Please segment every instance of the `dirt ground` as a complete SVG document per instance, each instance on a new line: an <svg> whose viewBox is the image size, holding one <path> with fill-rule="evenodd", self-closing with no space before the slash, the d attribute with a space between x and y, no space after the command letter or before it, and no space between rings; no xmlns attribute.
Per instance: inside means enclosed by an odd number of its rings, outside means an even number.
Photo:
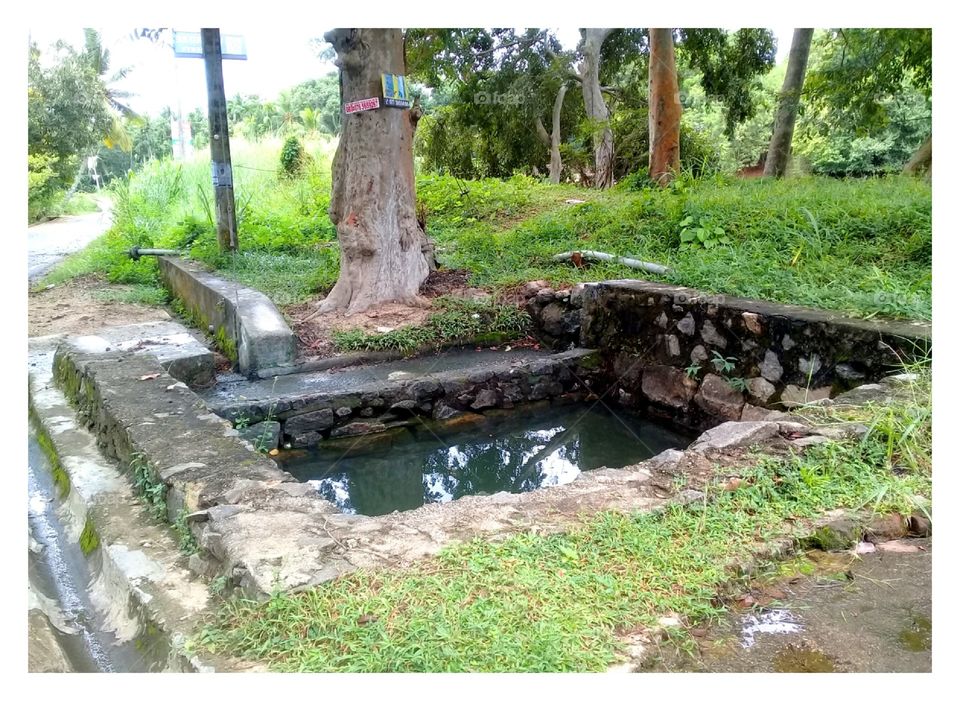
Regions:
<svg viewBox="0 0 960 701"><path fill-rule="evenodd" d="M30 293L28 297L28 335L32 337L63 333L78 334L91 333L104 326L131 324L171 318L167 311L159 307L100 300L96 293L103 290L122 291L123 287L88 278L74 280L45 289Z"/></svg>
<svg viewBox="0 0 960 701"><path fill-rule="evenodd" d="M447 269L432 272L420 289L422 305L408 305L396 303L387 303L367 311L348 316L341 312L325 314L314 314L322 297L298 304L285 306L281 310L299 340L299 348L301 357L325 357L335 355L333 332L359 329L369 333L383 333L403 327L421 325L433 311L431 300L444 294L472 298L487 296L487 291L467 286L468 270Z"/></svg>

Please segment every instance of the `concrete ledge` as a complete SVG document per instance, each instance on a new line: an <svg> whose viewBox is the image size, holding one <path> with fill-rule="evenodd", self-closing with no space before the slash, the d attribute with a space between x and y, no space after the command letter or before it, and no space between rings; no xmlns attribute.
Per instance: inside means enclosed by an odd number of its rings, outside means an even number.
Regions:
<svg viewBox="0 0 960 701"><path fill-rule="evenodd" d="M174 257L159 257L158 261L162 278L173 295L182 301L194 321L205 331L211 331L223 351L244 375L254 376L261 370L292 365L296 358L296 338L273 303L263 293L217 277L205 270L197 263Z"/></svg>
<svg viewBox="0 0 960 701"><path fill-rule="evenodd" d="M66 398L53 384L52 361L60 336L29 339L29 379L31 419L38 432L56 453L55 467L63 471L62 483L68 488L58 511L65 524L67 536L78 541L84 532L95 535L97 544L88 556L99 574L93 581L90 597L103 612L118 640L143 639L153 645L151 625L164 635L169 650L166 665L167 671L212 671L226 668L221 661L199 656L186 650L183 644L204 616L211 612L213 603L206 585L183 566L184 559L169 531L151 518L123 474L97 450L97 437L76 423L75 415Z"/></svg>
<svg viewBox="0 0 960 701"><path fill-rule="evenodd" d="M112 351L127 351L137 353L148 353L156 357L162 367L173 377L192 387L210 386L215 380L215 367L213 353L201 343L181 324L171 321L156 321L124 326L105 327L93 335L67 337L66 341L76 350L87 353L100 353Z"/></svg>
<svg viewBox="0 0 960 701"><path fill-rule="evenodd" d="M214 413L234 421L241 419L252 424L275 419L282 423L283 442L300 449L337 436L374 433L409 424L414 417L443 422L458 416L502 410L532 402L582 399L591 394L592 370L598 363L596 350L574 349L560 353L467 351L374 366L357 367L338 372L320 372L281 376L272 381L264 380L224 383L199 393Z"/></svg>

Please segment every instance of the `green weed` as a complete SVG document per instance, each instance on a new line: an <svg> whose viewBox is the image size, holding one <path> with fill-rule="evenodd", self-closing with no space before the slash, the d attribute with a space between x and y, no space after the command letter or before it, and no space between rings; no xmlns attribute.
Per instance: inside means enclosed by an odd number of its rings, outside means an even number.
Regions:
<svg viewBox="0 0 960 701"><path fill-rule="evenodd" d="M88 556L100 546L100 539L92 523L88 518L85 523L79 539L79 545L84 556Z"/></svg>
<svg viewBox="0 0 960 701"><path fill-rule="evenodd" d="M142 454L137 453L132 456L129 466L133 476L134 488L146 504L152 515L160 521L166 521L166 498L167 486L162 482L158 480L153 470Z"/></svg>
<svg viewBox="0 0 960 701"><path fill-rule="evenodd" d="M334 332L333 337L337 348L342 351L377 351L396 350L408 355L428 347L438 347L444 344L478 342L500 342L523 336L528 329L529 319L527 313L513 305L463 299L452 297L440 297L433 302L438 311L431 315L422 326L405 327L381 334L370 334L358 329Z"/></svg>

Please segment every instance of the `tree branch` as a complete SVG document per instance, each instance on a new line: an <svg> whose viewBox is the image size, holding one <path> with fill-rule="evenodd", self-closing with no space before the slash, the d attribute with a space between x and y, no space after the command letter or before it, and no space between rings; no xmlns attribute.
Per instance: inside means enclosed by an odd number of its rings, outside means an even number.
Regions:
<svg viewBox="0 0 960 701"><path fill-rule="evenodd" d="M527 44L526 48L535 44L542 39L546 31L547 30L542 30L530 38L520 38L514 41L485 50L474 53L474 56L482 56L494 53L499 50L509 48L509 47L525 43Z"/></svg>
<svg viewBox="0 0 960 701"><path fill-rule="evenodd" d="M541 119L538 115L535 122L537 134L541 141L549 148L551 145L551 140L550 136L547 132Z"/></svg>

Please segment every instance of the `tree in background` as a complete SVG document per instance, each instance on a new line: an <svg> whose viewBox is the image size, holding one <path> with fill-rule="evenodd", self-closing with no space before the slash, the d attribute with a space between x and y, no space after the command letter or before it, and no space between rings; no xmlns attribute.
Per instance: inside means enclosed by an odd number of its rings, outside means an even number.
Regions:
<svg viewBox="0 0 960 701"><path fill-rule="evenodd" d="M559 42L542 30L485 29L409 30L407 35L408 71L412 78L430 88L429 95L424 89L421 107L427 112L417 130L417 149L425 168L449 172L459 177L509 176L517 171L530 172L550 159L550 144L541 140L544 118L552 124L552 109L561 86L568 78L567 73L570 57L563 55ZM561 113L561 134L574 127L568 116L571 100L567 100Z"/></svg>
<svg viewBox="0 0 960 701"><path fill-rule="evenodd" d="M570 178L582 183L604 181L605 156L612 151L611 171L613 179L649 166L648 110L649 50L648 30L635 28L604 31L590 30L575 51L564 51L550 31L539 29L513 29L411 30L407 39L409 70L447 99L441 108L427 112L418 132L417 148L426 169L447 171L460 177L508 176L518 171L537 174L546 161L551 180L556 179L557 162ZM695 73L710 90L706 97L723 106L725 124L733 127L754 113L760 76L772 67L775 47L771 31L746 29L731 33L716 29L672 30L678 61L676 79ZM720 144L673 120L673 128L691 149L690 165L695 171L717 166ZM606 119L591 118L585 100L557 99L564 86L583 85L584 74L592 77L594 65ZM553 125L559 107L560 129L547 132L546 123ZM596 62L589 56L601 38ZM597 168L598 152L604 167Z"/></svg>
<svg viewBox="0 0 960 701"><path fill-rule="evenodd" d="M40 51L35 44L30 44L28 64L28 213L31 220L40 217L73 182L82 158L94 152L111 130L115 120L109 109L109 96L101 76L85 55L63 42L58 42L52 49L53 65L44 68L40 61Z"/></svg>
<svg viewBox="0 0 960 701"><path fill-rule="evenodd" d="M775 123L764 168L764 176L769 177L782 178L785 173L790 152L810 50L814 30L810 28L799 28L794 30L786 74L779 98Z"/></svg>
<svg viewBox="0 0 960 701"><path fill-rule="evenodd" d="M668 185L680 169L680 129L682 110L680 98L672 29L650 28L649 33L649 104L648 108L649 168L649 178L662 186Z"/></svg>
<svg viewBox="0 0 960 701"><path fill-rule="evenodd" d="M612 186L614 179L613 165L614 159L614 148L613 133L610 126L610 112L604 99L600 78L601 49L605 40L616 30L608 28L581 29L581 60L577 68L577 72L582 90L584 106L587 117L590 121L594 156L594 186L601 189Z"/></svg>
<svg viewBox="0 0 960 701"><path fill-rule="evenodd" d="M832 29L821 34L813 41L819 57L807 78L807 92L812 103L820 110L825 129L855 122L861 135L888 125L895 103L911 88L930 100L932 87L932 29L874 28L868 29ZM912 170L927 167L932 163L932 135L928 134L922 143L916 143L914 157L909 162Z"/></svg>
<svg viewBox="0 0 960 701"><path fill-rule="evenodd" d="M118 147L126 151L132 147L126 127L127 122L137 123L141 117L126 103L126 99L132 96L130 92L119 89L116 85L127 76L131 69L126 67L110 74L111 62L109 50L103 47L100 35L95 29L84 28L85 44L81 58L87 63L91 71L99 78L102 88L103 101L111 117L110 129L104 138L104 144L109 148Z"/></svg>

